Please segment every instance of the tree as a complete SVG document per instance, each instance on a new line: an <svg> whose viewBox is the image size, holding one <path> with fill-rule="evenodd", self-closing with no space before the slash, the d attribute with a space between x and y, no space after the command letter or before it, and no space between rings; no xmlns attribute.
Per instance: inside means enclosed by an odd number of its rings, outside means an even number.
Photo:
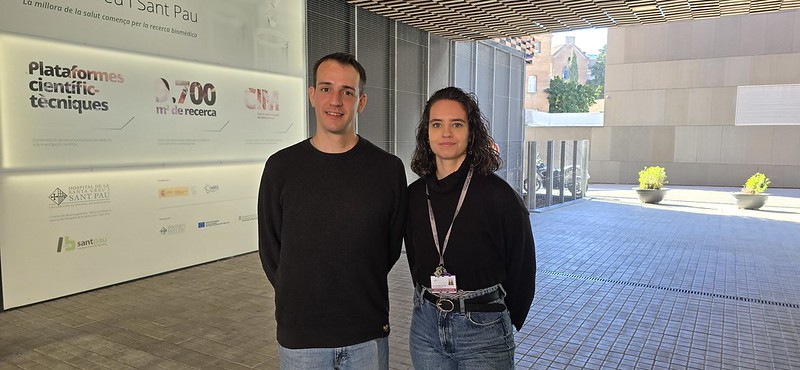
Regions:
<svg viewBox="0 0 800 370"><path fill-rule="evenodd" d="M589 112L589 107L594 103L600 92L600 88L593 86L580 84L576 80L565 80L559 77L556 77L550 80L550 87L544 90L548 94L549 108L549 113L570 113Z"/></svg>
<svg viewBox="0 0 800 370"><path fill-rule="evenodd" d="M573 48L569 61L568 77L567 80L570 81L579 82L579 72L577 59L576 54Z"/></svg>
<svg viewBox="0 0 800 370"><path fill-rule="evenodd" d="M600 49L600 53L598 56L596 61L590 68L592 79L588 81L588 84L600 88L599 96L604 96L605 73L606 65L606 46L604 46Z"/></svg>

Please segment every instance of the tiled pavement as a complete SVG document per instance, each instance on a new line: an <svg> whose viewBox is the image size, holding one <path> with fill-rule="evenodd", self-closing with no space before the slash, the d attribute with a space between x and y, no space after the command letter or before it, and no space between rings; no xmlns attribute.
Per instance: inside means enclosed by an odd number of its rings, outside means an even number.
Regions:
<svg viewBox="0 0 800 370"><path fill-rule="evenodd" d="M731 188L675 187L660 205L642 205L627 185L592 185L587 195L590 199L532 215L538 260L537 292L527 322L517 337L517 368L558 369L599 368L674 369L800 369L800 189L770 189L772 196L761 211L738 210L732 205ZM159 369L217 368L222 369L277 369L273 296L254 252L246 255L0 313L0 369L140 368ZM390 339L392 368L411 368L407 340L410 317L411 286L403 256L390 275L392 333Z"/></svg>

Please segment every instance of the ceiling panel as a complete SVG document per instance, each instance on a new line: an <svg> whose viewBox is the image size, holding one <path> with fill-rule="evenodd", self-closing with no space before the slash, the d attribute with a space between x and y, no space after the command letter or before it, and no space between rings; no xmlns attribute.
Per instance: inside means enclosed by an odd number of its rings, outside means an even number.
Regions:
<svg viewBox="0 0 800 370"><path fill-rule="evenodd" d="M800 8L800 0L503 0L346 0L348 3L452 40L479 40L500 37L519 37L537 34L591 28L652 24L674 21L779 11Z"/></svg>

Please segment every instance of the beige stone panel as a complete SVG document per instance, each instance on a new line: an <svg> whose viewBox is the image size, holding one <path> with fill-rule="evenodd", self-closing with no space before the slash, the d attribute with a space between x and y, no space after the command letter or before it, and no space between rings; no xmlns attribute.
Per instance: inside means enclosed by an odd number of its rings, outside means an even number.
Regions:
<svg viewBox="0 0 800 370"><path fill-rule="evenodd" d="M611 65L621 64L624 63L625 57L625 36L629 29L633 29L633 27L613 27L607 29L607 53L606 58L607 68Z"/></svg>
<svg viewBox="0 0 800 370"><path fill-rule="evenodd" d="M778 182L776 186L791 188L800 188L800 166L793 166L786 169L785 176L784 180Z"/></svg>
<svg viewBox="0 0 800 370"><path fill-rule="evenodd" d="M606 161L611 159L611 134L614 129L605 127L601 128L594 128L591 130L590 147L590 159L593 160Z"/></svg>
<svg viewBox="0 0 800 370"><path fill-rule="evenodd" d="M721 163L730 164L743 164L747 155L745 150L747 137L746 127L738 126L729 126L723 127L722 154Z"/></svg>
<svg viewBox="0 0 800 370"><path fill-rule="evenodd" d="M700 184L705 185L708 181L708 173L707 169L708 165L696 163L672 163L664 166L667 174L667 181L668 183L666 187L678 185L696 185ZM668 193L665 197L669 197Z"/></svg>
<svg viewBox="0 0 800 370"><path fill-rule="evenodd" d="M739 187L743 187L747 180L751 176L757 172L763 172L763 166L751 164L739 164L735 165L725 165L730 167L730 175L726 178L728 178L730 182L729 186Z"/></svg>
<svg viewBox="0 0 800 370"><path fill-rule="evenodd" d="M737 87L720 87L711 89L711 114L710 123L714 125L731 126L735 125Z"/></svg>
<svg viewBox="0 0 800 370"><path fill-rule="evenodd" d="M770 187L781 188L800 188L800 166L795 165L793 166L771 166L778 170L780 169L780 173L764 172L772 182ZM765 171L773 171L769 168L766 168Z"/></svg>
<svg viewBox="0 0 800 370"><path fill-rule="evenodd" d="M606 99L606 107L604 121L605 126L631 126L654 125L663 125L664 113L664 98L665 94L664 90L647 90L643 91L622 91L610 93Z"/></svg>
<svg viewBox="0 0 800 370"><path fill-rule="evenodd" d="M713 57L729 57L741 55L739 53L742 16L729 16L714 19L715 23L715 40L713 48Z"/></svg>
<svg viewBox="0 0 800 370"><path fill-rule="evenodd" d="M651 137L650 139L652 144L651 155L651 160L663 163L674 161L675 141L675 127L671 126L658 126L651 129Z"/></svg>
<svg viewBox="0 0 800 370"><path fill-rule="evenodd" d="M773 132L772 159L772 164L777 165L796 165L800 164L800 126L775 126Z"/></svg>
<svg viewBox="0 0 800 370"><path fill-rule="evenodd" d="M700 87L714 87L723 86L725 81L725 58L711 58L698 61L701 65L701 72Z"/></svg>
<svg viewBox="0 0 800 370"><path fill-rule="evenodd" d="M742 17L738 17L741 21L741 31L739 41L739 54L734 55L761 55L765 54L765 47L767 22L770 15L762 14L752 14Z"/></svg>
<svg viewBox="0 0 800 370"><path fill-rule="evenodd" d="M668 31L669 29L666 24L653 24L645 27L646 37L646 46L645 61L649 62L662 61L667 60L669 49L665 47L668 41Z"/></svg>
<svg viewBox="0 0 800 370"><path fill-rule="evenodd" d="M684 60L675 62L678 69L678 77L674 87L677 88L693 88L701 86L702 76L702 59L692 59L690 60Z"/></svg>
<svg viewBox="0 0 800 370"><path fill-rule="evenodd" d="M664 67L672 62L652 62L648 63L638 63L633 65L633 82L632 90L638 90L663 89L667 87L666 86L667 77L664 72Z"/></svg>
<svg viewBox="0 0 800 370"><path fill-rule="evenodd" d="M565 140L589 140L591 137L592 127L570 127L566 129L560 133L564 135L558 139Z"/></svg>
<svg viewBox="0 0 800 370"><path fill-rule="evenodd" d="M666 24L668 34L666 46L667 54L665 60L679 60L690 59L692 56L692 49L686 46L692 45L692 27L690 22L684 22L670 22Z"/></svg>
<svg viewBox="0 0 800 370"><path fill-rule="evenodd" d="M751 56L742 56L738 57L725 58L725 67L724 86L734 86L732 87L750 85Z"/></svg>
<svg viewBox="0 0 800 370"><path fill-rule="evenodd" d="M751 57L750 80L748 85L765 85L778 83L776 76L779 76L782 71L776 71L777 57L776 55L761 55Z"/></svg>
<svg viewBox="0 0 800 370"><path fill-rule="evenodd" d="M607 95L610 92L631 90L633 86L633 73L635 64L615 64L606 66L605 90Z"/></svg>
<svg viewBox="0 0 800 370"><path fill-rule="evenodd" d="M657 163L650 161L635 159L637 160L632 161L620 162L619 171L620 183L627 184L631 184L633 188L638 187L638 173L648 166L662 166L663 168L664 163Z"/></svg>
<svg viewBox="0 0 800 370"><path fill-rule="evenodd" d="M610 127L623 125L624 115L628 107L627 108L626 96L630 94L630 92L621 91L607 92L606 93L604 117L604 127Z"/></svg>
<svg viewBox="0 0 800 370"><path fill-rule="evenodd" d="M620 162L616 161L601 161L589 160L590 185L588 190L591 191L591 184L609 183L614 184L621 183L620 178Z"/></svg>
<svg viewBox="0 0 800 370"><path fill-rule="evenodd" d="M718 163L721 161L722 151L722 136L723 126L701 126L697 128L697 162L702 163Z"/></svg>
<svg viewBox="0 0 800 370"><path fill-rule="evenodd" d="M793 36L792 51L796 53L800 53L800 9L794 12L794 26Z"/></svg>
<svg viewBox="0 0 800 370"><path fill-rule="evenodd" d="M711 121L711 109L712 99L711 89L705 88L698 88L696 89L690 89L686 90L688 95L687 125L708 125Z"/></svg>
<svg viewBox="0 0 800 370"><path fill-rule="evenodd" d="M689 100L689 96L686 89L673 89L665 91L665 125L672 126L685 125L688 119Z"/></svg>
<svg viewBox="0 0 800 370"><path fill-rule="evenodd" d="M625 40L625 54L624 63L638 63L646 61L648 47L647 42L647 32L645 31L645 27L632 27L626 29Z"/></svg>
<svg viewBox="0 0 800 370"><path fill-rule="evenodd" d="M686 45L690 45L692 59L700 59L713 57L714 55L716 28L715 19L705 19L687 22L691 27L691 43Z"/></svg>
<svg viewBox="0 0 800 370"><path fill-rule="evenodd" d="M746 154L744 163L763 165L770 164L772 163L772 158L773 136L774 126L747 126L745 129L746 133L745 154Z"/></svg>
<svg viewBox="0 0 800 370"><path fill-rule="evenodd" d="M644 91L640 91L633 97L634 102L633 102L636 113L633 121L635 125L646 125L651 126L664 124L665 106L665 100L666 90L646 90Z"/></svg>
<svg viewBox="0 0 800 370"><path fill-rule="evenodd" d="M706 164L705 169L708 173L708 182L703 185L714 186L731 186L738 187L743 185L745 181L743 179L743 165L734 164L722 164L716 163L714 164Z"/></svg>
<svg viewBox="0 0 800 370"><path fill-rule="evenodd" d="M764 14L768 16L766 24L764 44L765 54L771 54L792 53L793 34L795 26L795 12L779 12L777 13Z"/></svg>
<svg viewBox="0 0 800 370"><path fill-rule="evenodd" d="M774 57L777 74L779 77L779 83L786 84L800 84L800 53L790 53L788 54L776 54Z"/></svg>
<svg viewBox="0 0 800 370"><path fill-rule="evenodd" d="M632 127L625 129L619 129L616 131L621 131L627 138L630 142L629 149L629 155L628 159L634 158L641 159L648 159L653 160L653 146L648 144L653 142L654 138L654 127Z"/></svg>
<svg viewBox="0 0 800 370"><path fill-rule="evenodd" d="M622 128L614 128L610 133L610 141L611 145L610 150L610 159L614 161L624 161L629 160L632 156L632 147L636 145L641 145L642 142L634 143L632 136L630 127L626 127Z"/></svg>
<svg viewBox="0 0 800 370"><path fill-rule="evenodd" d="M697 162L698 128L692 127L684 126L682 127L675 127L674 154L674 162Z"/></svg>
<svg viewBox="0 0 800 370"><path fill-rule="evenodd" d="M675 60L673 61L667 61L659 63L659 68L656 72L662 75L661 82L664 89L671 89L680 88L679 84L680 80L680 64L683 60L679 61Z"/></svg>

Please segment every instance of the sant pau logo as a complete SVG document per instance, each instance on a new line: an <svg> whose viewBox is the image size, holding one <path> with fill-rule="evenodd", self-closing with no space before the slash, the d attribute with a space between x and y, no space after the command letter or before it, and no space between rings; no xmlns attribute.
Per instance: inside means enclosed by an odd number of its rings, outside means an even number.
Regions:
<svg viewBox="0 0 800 370"><path fill-rule="evenodd" d="M64 188L58 187L53 190L48 197L54 206L60 206L70 204L80 205L81 204L93 204L109 202L111 196L110 185L106 184L91 184L87 185L77 185Z"/></svg>

